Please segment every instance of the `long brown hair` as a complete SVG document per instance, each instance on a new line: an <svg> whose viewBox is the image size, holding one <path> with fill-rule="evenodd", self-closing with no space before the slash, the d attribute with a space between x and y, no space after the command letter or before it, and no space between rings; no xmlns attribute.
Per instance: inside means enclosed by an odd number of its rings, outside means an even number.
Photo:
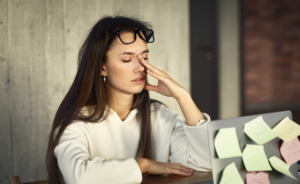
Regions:
<svg viewBox="0 0 300 184"><path fill-rule="evenodd" d="M54 155L54 149L67 126L76 121L94 122L95 123L100 122L106 119L108 114L104 113L107 105L111 104L112 94L108 87L102 79L100 72L103 65L107 60L107 51L111 48L111 44L107 46L108 40L112 33L121 29L152 28L151 24L140 20L134 17L126 17L117 15L115 16L106 16L99 20L91 29L78 54L78 69L74 81L59 107L56 113L53 123L49 138L46 160L48 175L50 184L59 184L64 183L62 176L58 166L57 160ZM151 111L150 104L155 101L150 99L149 94L147 90L144 90L138 94L135 94L134 97L132 109L138 108L138 112L137 116L140 123L140 138L137 153L140 157L145 158L152 159L151 123ZM90 115L86 116L81 113L82 108L86 106L94 106L93 111Z"/></svg>

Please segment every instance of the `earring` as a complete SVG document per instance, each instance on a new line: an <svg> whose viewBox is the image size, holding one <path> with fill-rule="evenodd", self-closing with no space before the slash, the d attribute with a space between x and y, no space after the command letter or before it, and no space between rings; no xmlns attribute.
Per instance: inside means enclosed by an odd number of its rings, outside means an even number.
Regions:
<svg viewBox="0 0 300 184"><path fill-rule="evenodd" d="M106 77L104 75L103 79L104 83L106 81Z"/></svg>

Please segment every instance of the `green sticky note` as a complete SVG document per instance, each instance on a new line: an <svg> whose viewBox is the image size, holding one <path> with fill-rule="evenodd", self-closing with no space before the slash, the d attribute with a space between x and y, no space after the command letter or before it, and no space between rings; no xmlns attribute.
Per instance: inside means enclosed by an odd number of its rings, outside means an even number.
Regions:
<svg viewBox="0 0 300 184"><path fill-rule="evenodd" d="M223 171L222 176L222 177L219 184L244 184L244 183L238 171L234 162L233 162L227 166L226 167Z"/></svg>
<svg viewBox="0 0 300 184"><path fill-rule="evenodd" d="M230 127L232 128L224 128L220 129L214 140L215 148L219 158L223 159L224 158L228 158L232 157L241 156L241 152L238 141L235 127Z"/></svg>
<svg viewBox="0 0 300 184"><path fill-rule="evenodd" d="M243 156L242 156L244 164L248 172L249 171L271 171L272 169L269 164L268 160L264 151L264 146L262 145L251 145L247 144L243 152Z"/></svg>
<svg viewBox="0 0 300 184"><path fill-rule="evenodd" d="M290 117L288 116L281 121L273 128L273 131L277 133L279 138L280 138L286 142L288 142L292 140L298 136L299 134L300 136L300 126L296 123L288 118Z"/></svg>
<svg viewBox="0 0 300 184"><path fill-rule="evenodd" d="M273 156L269 158L269 160L273 168L282 173L296 180L297 180L290 172L289 170L290 166L286 163L275 156Z"/></svg>
<svg viewBox="0 0 300 184"><path fill-rule="evenodd" d="M252 140L258 144L262 145L279 136L267 125L262 116L260 116L250 121L244 125L244 131Z"/></svg>

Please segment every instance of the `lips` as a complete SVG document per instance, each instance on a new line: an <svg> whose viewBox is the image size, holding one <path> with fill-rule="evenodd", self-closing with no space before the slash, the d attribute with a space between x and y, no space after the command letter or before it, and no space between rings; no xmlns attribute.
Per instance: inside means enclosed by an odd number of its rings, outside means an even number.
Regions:
<svg viewBox="0 0 300 184"><path fill-rule="evenodd" d="M144 77L142 76L137 78L133 80L132 81L132 82L137 81L143 81L144 79Z"/></svg>

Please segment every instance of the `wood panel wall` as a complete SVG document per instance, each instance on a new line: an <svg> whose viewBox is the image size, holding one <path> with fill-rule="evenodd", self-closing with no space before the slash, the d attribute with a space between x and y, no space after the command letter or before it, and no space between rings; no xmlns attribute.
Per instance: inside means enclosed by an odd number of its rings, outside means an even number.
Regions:
<svg viewBox="0 0 300 184"><path fill-rule="evenodd" d="M8 184L10 177L16 175L20 176L22 182L36 181L46 179L45 156L48 136L56 110L73 81L77 67L77 56L78 50L88 31L98 19L105 15L112 15L120 9L123 15L137 15L144 20L152 23L155 33L155 43L148 45L150 51L149 59L152 64L165 71L189 91L190 87L189 68L189 49L188 0L112 0L108 1L102 0L0 0L0 183ZM160 100L182 115L179 107L174 99L151 93L152 97ZM156 84L156 80L151 78L149 83Z"/></svg>

